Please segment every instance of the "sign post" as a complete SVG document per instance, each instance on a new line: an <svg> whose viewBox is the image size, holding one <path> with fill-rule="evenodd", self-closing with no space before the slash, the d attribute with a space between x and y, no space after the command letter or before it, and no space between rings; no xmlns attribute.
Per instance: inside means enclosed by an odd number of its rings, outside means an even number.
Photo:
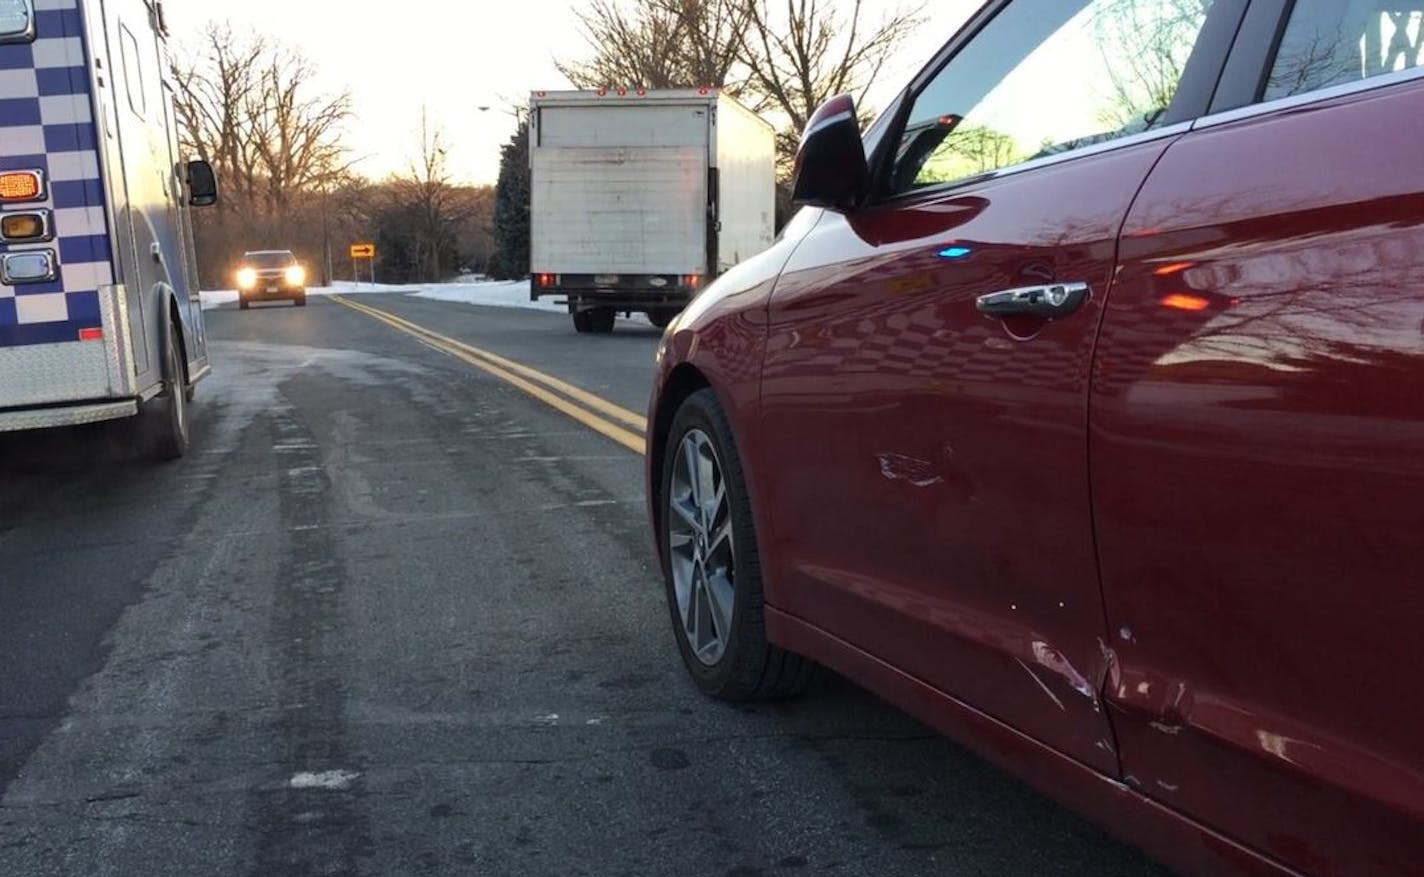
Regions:
<svg viewBox="0 0 1424 877"><path fill-rule="evenodd" d="M371 284L375 285L375 276L374 263L376 256L376 246L372 243L355 243L350 246L350 256L352 260L352 269L353 281L357 280L357 266L359 261L368 259Z"/></svg>

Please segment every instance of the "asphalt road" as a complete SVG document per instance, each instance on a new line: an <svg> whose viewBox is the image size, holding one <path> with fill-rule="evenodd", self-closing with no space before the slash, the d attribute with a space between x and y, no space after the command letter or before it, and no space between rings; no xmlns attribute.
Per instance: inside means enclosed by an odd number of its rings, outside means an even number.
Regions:
<svg viewBox="0 0 1424 877"><path fill-rule="evenodd" d="M640 457L484 373L348 308L316 298L305 310L278 306L208 313L216 375L199 388L191 456L160 467L138 457L124 424L0 439L0 875L662 875L1145 875L1162 873L1135 852L868 694L838 680L794 703L736 709L702 698L682 675L645 527ZM560 376L625 407L643 411L657 332L624 324L613 337L575 337L566 317L378 296L361 298L425 326Z"/></svg>

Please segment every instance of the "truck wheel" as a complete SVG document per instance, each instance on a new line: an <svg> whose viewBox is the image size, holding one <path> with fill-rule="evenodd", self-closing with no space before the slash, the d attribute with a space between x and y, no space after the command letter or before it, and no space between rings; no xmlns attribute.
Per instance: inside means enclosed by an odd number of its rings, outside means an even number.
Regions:
<svg viewBox="0 0 1424 877"><path fill-rule="evenodd" d="M653 309L646 312L648 319L656 328L665 329L680 312L675 309L665 309Z"/></svg>
<svg viewBox="0 0 1424 877"><path fill-rule="evenodd" d="M175 460L185 455L189 445L189 411L187 403L190 397L184 384L179 329L174 325L170 330L165 372L166 391L145 404L142 416L150 438L150 446L155 457L163 461Z"/></svg>
<svg viewBox="0 0 1424 877"><path fill-rule="evenodd" d="M300 307L306 306L307 300L306 292L303 292L294 299L295 306Z"/></svg>
<svg viewBox="0 0 1424 877"><path fill-rule="evenodd" d="M582 334L586 334L593 331L592 324L592 311L575 311L571 314L574 327L577 333Z"/></svg>
<svg viewBox="0 0 1424 877"><path fill-rule="evenodd" d="M612 307L599 307L587 312L590 319L590 332L597 334L608 334L613 331L617 312Z"/></svg>
<svg viewBox="0 0 1424 877"><path fill-rule="evenodd" d="M250 302L246 299L239 299L239 306L241 310L246 310L250 308Z"/></svg>

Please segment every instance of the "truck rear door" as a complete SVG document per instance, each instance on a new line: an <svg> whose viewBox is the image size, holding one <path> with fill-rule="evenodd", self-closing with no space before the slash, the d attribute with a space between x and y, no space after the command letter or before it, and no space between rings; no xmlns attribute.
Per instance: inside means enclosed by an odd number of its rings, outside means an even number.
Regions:
<svg viewBox="0 0 1424 877"><path fill-rule="evenodd" d="M709 162L710 105L706 104L650 104L638 106L591 103L586 106L546 106L539 109L532 152L532 263L536 271L576 274L706 274L707 170Z"/></svg>

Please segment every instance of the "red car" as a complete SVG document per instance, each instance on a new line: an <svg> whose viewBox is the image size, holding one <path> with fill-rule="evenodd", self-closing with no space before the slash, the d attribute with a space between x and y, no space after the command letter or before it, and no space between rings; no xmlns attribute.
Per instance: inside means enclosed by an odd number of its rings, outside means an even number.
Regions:
<svg viewBox="0 0 1424 877"><path fill-rule="evenodd" d="M689 673L706 693L733 701L795 694L821 664L862 683L1189 874L1399 875L1424 873L1424 552L1424 68L1424 0L1005 0L986 5L862 136L850 98L831 100L809 123L798 154L795 196L804 206L772 248L718 279L666 332L651 406L648 451L649 500L678 644Z"/></svg>

